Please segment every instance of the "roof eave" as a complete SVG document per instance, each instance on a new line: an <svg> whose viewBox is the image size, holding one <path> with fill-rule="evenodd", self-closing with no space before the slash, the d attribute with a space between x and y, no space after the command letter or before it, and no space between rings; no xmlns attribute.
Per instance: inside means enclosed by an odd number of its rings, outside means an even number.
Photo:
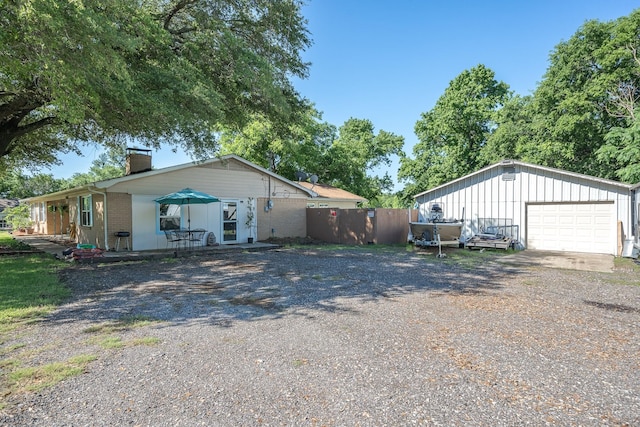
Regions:
<svg viewBox="0 0 640 427"><path fill-rule="evenodd" d="M562 175L571 176L576 178L585 179L605 184L626 188L630 190L634 189L632 185L611 180L563 170L532 164L514 160L503 160L503 161L490 165L477 171L433 188L414 195L413 198L415 199L424 195L472 177L480 174L497 167L504 166L517 166L528 167L542 170L553 173L557 173ZM637 183L635 188L640 187L640 183Z"/></svg>

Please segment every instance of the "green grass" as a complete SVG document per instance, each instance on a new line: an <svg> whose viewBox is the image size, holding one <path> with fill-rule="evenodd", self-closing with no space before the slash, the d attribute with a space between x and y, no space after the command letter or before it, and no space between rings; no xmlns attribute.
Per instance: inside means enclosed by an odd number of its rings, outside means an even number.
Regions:
<svg viewBox="0 0 640 427"><path fill-rule="evenodd" d="M100 335L92 338L87 342L100 346L104 349L121 349L126 347L143 346L151 346L158 345L161 341L158 337L146 337L136 338L129 340L123 340L122 337L114 335Z"/></svg>
<svg viewBox="0 0 640 427"><path fill-rule="evenodd" d="M5 231L0 231L0 248L5 248L15 250L30 250L31 248L30 246L18 240L14 239L12 235Z"/></svg>
<svg viewBox="0 0 640 427"><path fill-rule="evenodd" d="M113 322L99 324L90 326L82 331L86 333L103 333L108 334L128 330L133 328L146 326L158 321L148 316L138 315L133 316L125 316Z"/></svg>
<svg viewBox="0 0 640 427"><path fill-rule="evenodd" d="M151 346L158 345L161 341L159 338L155 337L141 337L143 338L138 338L131 340L127 342L127 345L134 346L140 346L142 345L147 346Z"/></svg>
<svg viewBox="0 0 640 427"><path fill-rule="evenodd" d="M0 256L0 263L0 314L0 339L3 334L16 328L22 324L34 321L49 313L58 305L70 296L70 291L58 281L57 272L65 264L47 255L36 254L32 255L12 256ZM8 233L0 231L0 246L7 240Z"/></svg>
<svg viewBox="0 0 640 427"><path fill-rule="evenodd" d="M138 316L125 316L116 321L94 325L84 329L83 332L89 334L99 334L89 339L89 343L98 345L105 349L118 349L126 347L138 346L142 345L149 346L160 344L160 339L153 337L147 337L137 338L127 341L123 340L122 337L116 335L116 333L125 331L134 328L143 327L157 322L158 321L147 316L136 315Z"/></svg>
<svg viewBox="0 0 640 427"><path fill-rule="evenodd" d="M94 355L80 355L69 359L64 362L57 362L35 367L27 367L14 369L8 376L8 391L12 392L37 391L54 385L68 378L81 374L90 362L98 358Z"/></svg>
<svg viewBox="0 0 640 427"><path fill-rule="evenodd" d="M22 334L26 325L38 321L71 296L70 290L58 280L57 272L66 265L48 255L38 254L0 256L0 347L0 355L2 359L0 366L0 409L4 406L2 396L27 391L35 391L55 384L67 378L82 373L89 362L95 360L96 356L88 355L77 356L66 361L31 367L24 366L35 350L26 350L24 344L4 344ZM6 232L0 232L0 247L26 251L29 247L15 240Z"/></svg>
<svg viewBox="0 0 640 427"><path fill-rule="evenodd" d="M617 270L627 271L632 272L636 272L634 273L640 272L640 263L636 260L630 258L616 257L614 259L614 269Z"/></svg>
<svg viewBox="0 0 640 427"><path fill-rule="evenodd" d="M478 250L474 250L459 248L443 248L442 253L446 256L437 259L438 247L425 249L416 249L416 253L421 254L426 257L447 264L468 268L474 268L485 263L516 252L512 249L504 250L492 249Z"/></svg>

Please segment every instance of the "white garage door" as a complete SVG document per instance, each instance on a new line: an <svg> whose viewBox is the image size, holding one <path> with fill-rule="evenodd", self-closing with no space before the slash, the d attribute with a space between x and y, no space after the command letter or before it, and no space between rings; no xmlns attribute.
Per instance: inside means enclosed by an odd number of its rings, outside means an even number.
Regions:
<svg viewBox="0 0 640 427"><path fill-rule="evenodd" d="M613 214L613 203L597 203L592 204L536 204L527 206L527 247L531 249L567 251L613 254L616 231Z"/></svg>

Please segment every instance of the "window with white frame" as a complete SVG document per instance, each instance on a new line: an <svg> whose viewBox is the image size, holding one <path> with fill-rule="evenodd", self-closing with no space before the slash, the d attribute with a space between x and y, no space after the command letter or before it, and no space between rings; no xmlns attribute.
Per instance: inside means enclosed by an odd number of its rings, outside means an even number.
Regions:
<svg viewBox="0 0 640 427"><path fill-rule="evenodd" d="M83 226L89 227L93 226L92 198L90 194L89 196L84 196L80 197L80 225Z"/></svg>
<svg viewBox="0 0 640 427"><path fill-rule="evenodd" d="M159 204L159 231L180 229L181 219L181 209L180 205L172 204Z"/></svg>

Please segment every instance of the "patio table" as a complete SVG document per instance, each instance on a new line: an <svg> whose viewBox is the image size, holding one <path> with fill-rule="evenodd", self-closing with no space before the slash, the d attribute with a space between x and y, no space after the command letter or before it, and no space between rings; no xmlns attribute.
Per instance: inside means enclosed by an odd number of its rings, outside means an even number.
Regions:
<svg viewBox="0 0 640 427"><path fill-rule="evenodd" d="M207 230L201 229L197 229L191 230L181 229L179 230L175 230L174 232L177 238L179 247L181 244L183 248L186 249L192 250L194 246L198 245L202 245L202 240Z"/></svg>

